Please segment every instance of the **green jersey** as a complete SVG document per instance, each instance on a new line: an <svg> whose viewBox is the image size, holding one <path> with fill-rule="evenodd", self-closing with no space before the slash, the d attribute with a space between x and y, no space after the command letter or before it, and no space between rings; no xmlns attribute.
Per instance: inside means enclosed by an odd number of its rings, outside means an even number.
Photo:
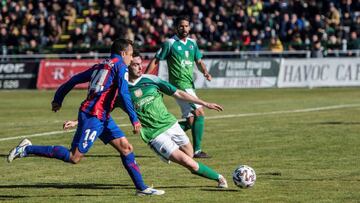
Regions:
<svg viewBox="0 0 360 203"><path fill-rule="evenodd" d="M164 132L176 123L177 119L170 113L168 111L163 101L162 92L168 95L172 95L176 92L176 87L167 82L162 80L156 76L144 74L133 83L129 82L129 89L134 106L135 110L142 125L141 134L142 139L147 143L152 139Z"/></svg>
<svg viewBox="0 0 360 203"><path fill-rule="evenodd" d="M160 60L167 60L168 69L169 75L169 82L178 88L184 90L190 88L194 88L193 78L193 74L195 62L202 58L202 55L194 39L186 38L186 42L180 40L176 35L164 42L160 50L157 52L155 57Z"/></svg>

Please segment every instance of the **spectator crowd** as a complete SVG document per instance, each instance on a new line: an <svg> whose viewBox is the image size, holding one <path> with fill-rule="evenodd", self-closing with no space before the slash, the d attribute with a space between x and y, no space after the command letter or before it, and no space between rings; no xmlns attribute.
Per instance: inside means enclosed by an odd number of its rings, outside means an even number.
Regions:
<svg viewBox="0 0 360 203"><path fill-rule="evenodd" d="M50 53L55 52L70 53L94 51L105 52L114 39L122 36L134 40L143 51L155 51L166 39L174 34L174 19L180 15L190 16L192 29L190 37L196 39L199 46L203 49L209 51L247 51L269 50L275 52L281 52L285 50L311 50L314 56L326 50L353 50L360 49L360 0L324 0L320 1L312 0L196 0L192 1L180 0L107 0L103 1L87 0L49 0L45 1L37 0L21 0L17 1L7 0L2 0L0 15L0 46L2 54L25 53Z"/></svg>

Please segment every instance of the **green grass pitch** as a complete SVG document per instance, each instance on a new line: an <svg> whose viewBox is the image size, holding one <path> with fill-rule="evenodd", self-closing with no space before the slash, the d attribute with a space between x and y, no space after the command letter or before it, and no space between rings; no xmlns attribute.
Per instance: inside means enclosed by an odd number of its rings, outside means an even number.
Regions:
<svg viewBox="0 0 360 203"><path fill-rule="evenodd" d="M49 132L60 131L64 120L76 118L79 105L87 92L74 90L66 98L59 113L50 112L50 104L54 91L0 91L0 201L19 202L194 202L360 202L360 92L358 88L321 88L317 89L226 89L198 90L198 95L205 100L216 102L222 105L225 110L221 113L206 110L207 116L203 147L213 158L200 160L228 178L229 189L217 189L215 182L192 175L186 169L174 164L167 165L158 158L140 139L138 135L132 135L130 126L122 126L133 146L146 183L166 191L165 196L153 197L136 197L134 188L117 154L112 147L103 145L101 141L97 141L85 158L77 165L66 164L61 161L35 157L18 159L9 165L6 161L7 152L21 140L20 136L32 136L41 133L46 135L29 138L35 145L62 145L69 147L74 132L45 134ZM233 184L231 174L238 164L247 164L254 168L257 174L257 182L253 188L245 190L238 188ZM121 110L116 110L112 114L118 124L129 124L129 120ZM164 98L171 112L180 117L179 110L173 98L165 96Z"/></svg>

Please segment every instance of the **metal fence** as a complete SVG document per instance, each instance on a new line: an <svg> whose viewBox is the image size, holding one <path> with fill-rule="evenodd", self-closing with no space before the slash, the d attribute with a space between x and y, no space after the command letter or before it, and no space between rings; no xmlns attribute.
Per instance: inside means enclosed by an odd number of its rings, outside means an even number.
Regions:
<svg viewBox="0 0 360 203"><path fill-rule="evenodd" d="M243 59L254 58L312 58L312 52L305 50L303 51L285 51L281 52L263 51L242 51L236 52L232 51L210 52L203 52L205 58L239 58ZM42 59L94 59L105 58L109 56L109 53L98 53L95 52L91 53L67 54L29 54L7 55L0 55L0 61L4 62L9 61L19 61L24 62L35 61L39 61ZM345 51L339 50L334 50L332 51L327 51L321 53L320 57L360 57L360 50L349 50ZM152 57L156 54L147 52L141 54L147 59Z"/></svg>

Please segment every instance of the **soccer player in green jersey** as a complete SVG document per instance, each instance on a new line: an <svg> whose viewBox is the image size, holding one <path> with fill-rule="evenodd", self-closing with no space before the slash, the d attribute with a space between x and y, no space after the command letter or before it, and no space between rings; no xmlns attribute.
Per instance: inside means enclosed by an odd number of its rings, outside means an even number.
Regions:
<svg viewBox="0 0 360 203"><path fill-rule="evenodd" d="M129 69L129 89L135 110L142 126L140 134L142 139L146 143L159 155L161 159L167 162L172 161L183 166L195 174L218 182L218 187L223 188L228 188L226 179L221 175L209 167L193 159L193 148L187 136L178 123L176 118L168 111L163 101L162 94L170 95L177 99L199 104L213 110L222 111L222 107L218 104L206 102L183 91L153 75L142 74L141 60L140 56L135 55ZM74 126L73 121L70 121L63 126L66 128ZM116 105L122 107L121 100L118 100Z"/></svg>
<svg viewBox="0 0 360 203"><path fill-rule="evenodd" d="M190 30L190 22L188 18L180 15L175 21L176 31L176 35L166 41L149 64L146 73L152 73L155 68L159 63L160 60L165 60L167 61L169 76L169 82L177 88L186 92L196 97L194 84L193 81L193 73L195 64L207 80L211 81L212 77L208 72L205 65L201 59L202 55L195 41L188 37ZM194 158L209 158L210 156L203 152L201 147L202 139L204 132L204 111L202 106L191 102L186 102L177 98L176 100L181 109L183 118L187 118L185 122L180 122L181 127L186 131L186 130L191 128L194 148Z"/></svg>

